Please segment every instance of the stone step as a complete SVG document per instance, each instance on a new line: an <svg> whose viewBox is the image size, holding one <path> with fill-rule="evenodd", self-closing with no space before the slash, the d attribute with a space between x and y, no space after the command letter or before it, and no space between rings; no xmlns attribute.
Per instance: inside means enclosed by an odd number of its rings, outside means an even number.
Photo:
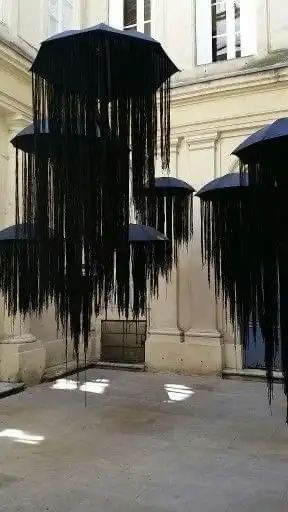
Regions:
<svg viewBox="0 0 288 512"><path fill-rule="evenodd" d="M25 387L24 383L18 383L4 382L0 382L0 398L4 398L8 396L22 392L25 388Z"/></svg>

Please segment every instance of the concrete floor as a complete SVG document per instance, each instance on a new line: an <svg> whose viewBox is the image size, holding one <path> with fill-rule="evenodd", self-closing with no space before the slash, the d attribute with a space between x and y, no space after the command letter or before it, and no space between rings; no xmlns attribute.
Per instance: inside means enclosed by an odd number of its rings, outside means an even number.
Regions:
<svg viewBox="0 0 288 512"><path fill-rule="evenodd" d="M143 374L103 370L87 371L87 408L84 404L85 386L78 386L72 379L41 385L0 401L0 512L191 512L288 512L288 431L285 422L281 385L276 386L272 415L268 407L265 384L257 383L163 375Z"/></svg>

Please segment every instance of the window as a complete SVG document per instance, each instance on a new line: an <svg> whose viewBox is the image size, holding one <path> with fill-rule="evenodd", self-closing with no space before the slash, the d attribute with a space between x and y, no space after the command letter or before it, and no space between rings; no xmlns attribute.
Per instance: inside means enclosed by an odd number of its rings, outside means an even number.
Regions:
<svg viewBox="0 0 288 512"><path fill-rule="evenodd" d="M256 15L255 2L251 0L196 0L196 29L197 51L197 64L204 64L238 58L256 53Z"/></svg>
<svg viewBox="0 0 288 512"><path fill-rule="evenodd" d="M109 21L110 25L123 29L126 31L137 30L151 36L151 0L110 0L110 8Z"/></svg>
<svg viewBox="0 0 288 512"><path fill-rule="evenodd" d="M74 4L73 0L49 0L49 28L48 26L49 36L59 32L71 29L73 25L73 14Z"/></svg>
<svg viewBox="0 0 288 512"><path fill-rule="evenodd" d="M7 20L7 5L6 0L0 0L0 24L6 24Z"/></svg>
<svg viewBox="0 0 288 512"><path fill-rule="evenodd" d="M212 61L215 62L221 60L227 60L227 58L232 58L241 57L241 46L240 23L240 0L231 0L233 1L225 0L211 0L212 33Z"/></svg>

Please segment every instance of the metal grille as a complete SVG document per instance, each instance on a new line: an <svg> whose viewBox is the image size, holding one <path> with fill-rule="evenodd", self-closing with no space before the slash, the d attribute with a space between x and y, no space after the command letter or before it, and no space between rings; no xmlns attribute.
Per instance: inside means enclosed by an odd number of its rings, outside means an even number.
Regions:
<svg viewBox="0 0 288 512"><path fill-rule="evenodd" d="M145 362L145 346L147 326L146 321L122 320L103 320L101 324L101 360L104 362L129 363L133 364Z"/></svg>

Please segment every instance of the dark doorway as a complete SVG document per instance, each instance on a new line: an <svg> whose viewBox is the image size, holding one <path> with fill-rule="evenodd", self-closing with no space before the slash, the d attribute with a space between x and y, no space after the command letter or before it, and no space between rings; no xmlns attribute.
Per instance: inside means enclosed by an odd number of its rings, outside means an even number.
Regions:
<svg viewBox="0 0 288 512"><path fill-rule="evenodd" d="M254 338L253 330L252 325L249 329L248 338L245 351L244 352L244 368L249 369L265 369L265 348L261 332L260 327L257 327L256 333L256 337ZM281 355L279 351L275 358L274 365L275 371L280 370L281 366Z"/></svg>
<svg viewBox="0 0 288 512"><path fill-rule="evenodd" d="M101 361L106 362L138 364L145 362L145 346L147 325L146 321L108 320L103 320L101 326Z"/></svg>

